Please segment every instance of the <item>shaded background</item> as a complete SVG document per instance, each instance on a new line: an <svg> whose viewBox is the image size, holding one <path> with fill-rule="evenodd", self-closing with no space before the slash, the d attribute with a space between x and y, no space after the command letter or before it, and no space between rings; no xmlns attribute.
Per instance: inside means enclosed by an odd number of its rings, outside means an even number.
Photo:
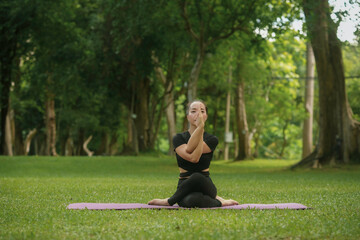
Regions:
<svg viewBox="0 0 360 240"><path fill-rule="evenodd" d="M307 46L306 27L294 28L294 21L299 27L304 19L299 1L292 0L284 1L137 1L65 0L57 1L31 0L21 1L1 1L1 123L2 155L110 155L158 152L173 154L171 139L174 134L186 129L185 107L187 102L198 98L205 101L209 109L206 130L219 137L219 144L215 159L274 158L300 159L303 154L303 123L308 115L304 109L306 82L314 80L314 116L310 146L315 147L318 136L319 107L316 75L307 78L306 67ZM360 66L358 62L360 55L358 30L351 41L342 42L348 100L356 119L360 121ZM344 22L349 13L359 8L358 3L342 2L331 15L336 23ZM243 146L248 146L249 150L244 157L239 157L245 151ZM350 21L356 24L360 23L355 16ZM338 0L331 5L339 5Z"/></svg>

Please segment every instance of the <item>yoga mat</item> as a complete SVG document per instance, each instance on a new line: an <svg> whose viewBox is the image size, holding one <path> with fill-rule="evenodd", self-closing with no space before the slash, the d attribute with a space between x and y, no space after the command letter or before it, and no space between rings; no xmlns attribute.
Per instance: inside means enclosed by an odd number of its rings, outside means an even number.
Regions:
<svg viewBox="0 0 360 240"><path fill-rule="evenodd" d="M114 203L74 203L67 206L67 209L78 209L101 210L110 209L117 210L140 209L190 209L188 208L183 208L176 205L172 206L164 206L152 205L137 203L120 203L122 204ZM239 209L237 210L246 209L257 209L261 210L266 209L286 209L303 210L309 208L301 204L295 203L279 203L277 204L245 204L229 206L222 207L208 208L201 208L204 209Z"/></svg>

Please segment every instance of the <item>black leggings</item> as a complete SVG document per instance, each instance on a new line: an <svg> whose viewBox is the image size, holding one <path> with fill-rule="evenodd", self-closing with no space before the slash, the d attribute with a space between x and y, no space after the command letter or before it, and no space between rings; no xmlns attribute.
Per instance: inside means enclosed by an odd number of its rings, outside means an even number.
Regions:
<svg viewBox="0 0 360 240"><path fill-rule="evenodd" d="M194 208L195 207L201 208L214 207L221 207L221 202L216 199L217 194L217 190L210 177L205 176L200 173L193 173L189 178L185 179L179 179L177 190L172 197L167 200L170 205L177 203L182 207Z"/></svg>

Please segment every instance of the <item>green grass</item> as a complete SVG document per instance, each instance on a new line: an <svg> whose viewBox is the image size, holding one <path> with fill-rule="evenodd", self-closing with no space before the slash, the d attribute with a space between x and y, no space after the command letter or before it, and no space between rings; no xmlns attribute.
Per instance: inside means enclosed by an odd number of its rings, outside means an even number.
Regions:
<svg viewBox="0 0 360 240"><path fill-rule="evenodd" d="M66 206L71 203L82 202L127 203L144 203L155 197L168 197L174 192L177 182L177 167L173 158L165 157L64 157L57 158L47 157L0 157L0 239L7 239L360 239L360 166L354 166L332 169L290 171L285 169L295 161L273 160L258 160L232 163L223 161L214 161L211 170L211 175L221 197L237 199L240 203L275 203L296 202L314 208L310 210L171 210L150 210L146 209L121 211L111 210L100 211L78 210L67 210Z"/></svg>

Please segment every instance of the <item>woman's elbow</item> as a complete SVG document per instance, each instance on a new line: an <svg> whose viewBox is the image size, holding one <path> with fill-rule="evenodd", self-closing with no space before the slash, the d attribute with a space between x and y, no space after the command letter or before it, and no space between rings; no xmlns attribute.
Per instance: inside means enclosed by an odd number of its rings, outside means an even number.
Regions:
<svg viewBox="0 0 360 240"><path fill-rule="evenodd" d="M194 163L198 163L200 158L196 156L190 156L190 162Z"/></svg>
<svg viewBox="0 0 360 240"><path fill-rule="evenodd" d="M192 154L194 150L189 148L190 147L186 147L185 149L186 153L191 154Z"/></svg>

